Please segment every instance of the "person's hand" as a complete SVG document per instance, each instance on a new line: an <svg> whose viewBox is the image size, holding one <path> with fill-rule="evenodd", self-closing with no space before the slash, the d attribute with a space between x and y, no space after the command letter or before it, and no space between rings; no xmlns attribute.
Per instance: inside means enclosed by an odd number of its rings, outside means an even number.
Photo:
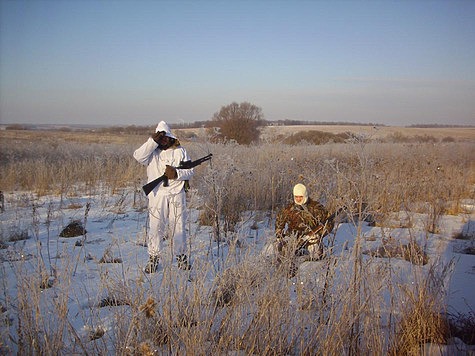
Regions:
<svg viewBox="0 0 475 356"><path fill-rule="evenodd" d="M166 134L165 131L160 131L155 133L151 136L154 141L158 144L160 144L160 141L165 135Z"/></svg>
<svg viewBox="0 0 475 356"><path fill-rule="evenodd" d="M166 168L165 173L165 177L166 175L168 179L173 179L177 178L177 175L176 168L175 168L171 166L167 165Z"/></svg>

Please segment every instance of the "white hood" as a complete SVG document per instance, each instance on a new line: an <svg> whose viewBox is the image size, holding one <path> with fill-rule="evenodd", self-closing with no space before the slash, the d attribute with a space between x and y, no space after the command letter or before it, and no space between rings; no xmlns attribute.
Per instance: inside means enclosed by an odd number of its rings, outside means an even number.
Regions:
<svg viewBox="0 0 475 356"><path fill-rule="evenodd" d="M302 203L298 203L294 200L296 204L300 205L304 205L307 202L308 198L308 193L306 187L302 184L298 183L300 184L295 185L293 191L293 195L296 196L303 196L303 201Z"/></svg>
<svg viewBox="0 0 475 356"><path fill-rule="evenodd" d="M154 132L159 132L164 131L166 136L175 139L177 139L177 137L172 134L171 131L170 127L168 126L166 122L162 121L157 125L156 131Z"/></svg>

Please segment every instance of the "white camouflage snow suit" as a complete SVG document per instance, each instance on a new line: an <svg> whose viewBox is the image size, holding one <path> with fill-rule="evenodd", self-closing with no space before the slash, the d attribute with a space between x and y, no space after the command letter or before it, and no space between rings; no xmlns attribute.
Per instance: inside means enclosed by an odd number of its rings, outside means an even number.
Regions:
<svg viewBox="0 0 475 356"><path fill-rule="evenodd" d="M176 168L177 178L169 180L169 184L166 188L161 182L148 196L149 222L149 230L147 243L149 256L158 258L163 250L163 241L168 237L172 246L174 255L186 254L186 245L187 237L185 228L186 222L186 206L185 181L190 179L194 173L194 169L180 169ZM147 141L135 151L133 155L136 160L147 167L148 182L149 182L163 175L167 165L174 167L178 167L182 161L186 161L190 160L185 149L179 145L175 145L162 151L150 136ZM177 139L171 133L170 127L163 121L158 124L156 132L165 131L166 136Z"/></svg>

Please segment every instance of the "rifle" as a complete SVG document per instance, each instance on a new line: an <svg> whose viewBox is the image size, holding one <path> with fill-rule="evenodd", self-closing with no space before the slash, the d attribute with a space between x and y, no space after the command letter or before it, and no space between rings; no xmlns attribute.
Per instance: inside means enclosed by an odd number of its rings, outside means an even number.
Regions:
<svg viewBox="0 0 475 356"><path fill-rule="evenodd" d="M311 241L316 239L317 238L321 240L329 233L332 231L328 231L329 220L330 221L334 221L335 219L343 209L344 208L339 208L339 209L334 212L334 213L330 215L325 219L325 223L312 230L309 234L303 237L299 243L299 248L306 247L310 244Z"/></svg>
<svg viewBox="0 0 475 356"><path fill-rule="evenodd" d="M163 182L163 186L168 186L168 178L165 174L161 176L150 182L146 184L142 187L144 192L147 196L156 186L162 182ZM193 168L208 160L212 159L212 154L208 154L208 155L198 159L194 161L182 161L178 167L175 168L179 169L188 169Z"/></svg>

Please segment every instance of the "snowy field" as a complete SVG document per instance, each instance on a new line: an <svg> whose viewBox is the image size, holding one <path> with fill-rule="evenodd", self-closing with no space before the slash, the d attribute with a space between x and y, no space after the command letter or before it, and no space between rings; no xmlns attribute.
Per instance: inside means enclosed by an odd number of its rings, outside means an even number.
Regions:
<svg viewBox="0 0 475 356"><path fill-rule="evenodd" d="M46 339L60 338L64 344L61 352L75 354L135 354L138 350L117 349L120 322L132 322L136 304L142 305L150 297L157 301L161 312L165 314L165 305L159 303L175 288L200 295L203 305L212 300L216 286L216 276L221 276L225 270L251 260L256 269L281 280L280 289L275 292L287 298L290 310L311 312L312 308L301 306L312 302L312 295L321 293L328 281L328 267L332 265L333 290L328 293L338 293L338 278L344 280L353 275L355 241L361 241L363 274L383 268L392 272L384 278L394 278L396 284L409 286L419 282L433 270L441 271L447 313L473 315L475 308L475 217L472 202L468 201L464 213L457 216L442 216L438 235L425 232L426 216L415 214L411 216L412 226L406 227L400 222L407 218L406 214L394 215L394 223L387 227L379 227L343 220L326 240L332 256L317 262L302 262L296 276L290 279L280 273L273 260L273 220L268 212L251 213L242 219L234 235L219 241L214 241L212 227L199 225L199 212L191 194L189 205L188 227L190 256L193 268L190 272L178 270L170 256L163 256L158 273L148 275L142 271L148 259L146 245L147 214L144 197L130 192L125 192L112 196L87 196L61 199L55 196L35 197L28 194L5 194L5 211L0 214L2 236L9 236L9 241L2 242L0 253L2 292L0 299L2 312L1 335L1 354L21 352L27 328L34 325L45 334L37 336L43 345L47 345ZM372 256L368 253L382 246L384 238L400 245L414 241L423 248L428 257L428 264L416 264L401 258L383 258ZM451 354L475 348L455 338L450 345L425 345L427 352L434 354ZM63 228L73 221L80 223L86 230L82 235L74 237L59 237ZM383 308L388 307L391 294L385 286L392 285L389 281L382 281L379 290ZM164 346L155 353L175 353ZM384 311L379 311L380 322L389 317ZM210 314L202 313L201 318L211 318ZM247 310L248 318L252 317L253 310ZM457 234L465 238L459 239L454 238ZM20 314L23 324L19 326ZM25 325L25 319L32 325ZM214 326L210 326L212 336Z"/></svg>

